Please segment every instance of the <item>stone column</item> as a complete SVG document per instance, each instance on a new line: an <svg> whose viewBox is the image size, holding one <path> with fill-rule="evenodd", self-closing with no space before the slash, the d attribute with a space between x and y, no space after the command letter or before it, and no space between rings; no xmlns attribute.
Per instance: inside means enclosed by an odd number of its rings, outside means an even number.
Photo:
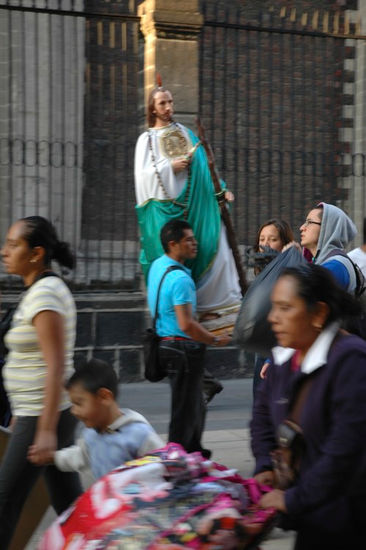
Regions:
<svg viewBox="0 0 366 550"><path fill-rule="evenodd" d="M176 119L180 122L195 130L195 118L198 111L199 89L199 51L198 36L203 24L203 17L199 10L199 0L187 0L178 3L174 0L145 0L139 7L139 14L141 18L141 29L145 39L144 56L144 105L146 105L148 94L156 85L156 74L160 72L163 84L173 93Z"/></svg>

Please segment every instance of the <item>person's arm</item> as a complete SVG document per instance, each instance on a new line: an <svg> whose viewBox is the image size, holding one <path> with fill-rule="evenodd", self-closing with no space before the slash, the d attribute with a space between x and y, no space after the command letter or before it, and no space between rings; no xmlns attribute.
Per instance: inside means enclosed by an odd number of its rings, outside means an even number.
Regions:
<svg viewBox="0 0 366 550"><path fill-rule="evenodd" d="M350 276L346 266L341 263L341 262L334 259L330 259L322 264L321 264L324 268L328 269L341 287L346 290L347 290L350 283Z"/></svg>
<svg viewBox="0 0 366 550"><path fill-rule="evenodd" d="M74 471L79 472L90 466L90 462L84 440L79 440L76 444L59 450L46 452L43 453L43 464L50 464L54 463L57 468L62 471ZM38 454L35 446L30 446L28 452L28 460L33 463L39 464Z"/></svg>
<svg viewBox="0 0 366 550"><path fill-rule="evenodd" d="M152 427L149 427L145 438L139 450L139 456L143 456L157 449L161 448L165 446L165 444L158 434L155 431Z"/></svg>
<svg viewBox="0 0 366 550"><path fill-rule="evenodd" d="M71 471L80 472L85 469L90 467L90 461L85 442L82 438L76 444L66 448L56 451L53 455L53 459L54 463L59 470L64 471Z"/></svg>
<svg viewBox="0 0 366 550"><path fill-rule="evenodd" d="M179 305L174 306L178 324L182 331L194 340L208 345L219 346L225 346L231 342L231 338L228 334L224 334L217 336L214 335L208 331L192 317L192 307L190 303Z"/></svg>
<svg viewBox="0 0 366 550"><path fill-rule="evenodd" d="M46 374L44 394L43 410L38 420L34 441L32 446L33 450L33 462L40 464L44 463L52 452L56 450L57 446L57 438L56 431L59 415L59 405L63 384L65 346L64 337L64 319L57 311L45 310L38 313L33 319L33 323L37 332L39 344L41 349L46 366Z"/></svg>
<svg viewBox="0 0 366 550"><path fill-rule="evenodd" d="M250 424L251 436L251 448L256 461L254 474L256 479L261 483L270 484L273 480L271 453L277 446L275 431L270 406L273 391L272 382L274 367L268 371L268 375L258 387L254 401L252 419Z"/></svg>
<svg viewBox="0 0 366 550"><path fill-rule="evenodd" d="M338 496L344 495L351 484L361 490L361 483L365 489L366 482L363 475L353 479L354 474L360 470L360 457L364 456L366 435L366 354L357 350L341 358L341 367L334 377L331 394L326 409L330 414L329 430L325 440L321 444L321 454L312 466L300 480L298 484L285 492L285 500L288 513L296 515L304 513L332 500Z"/></svg>
<svg viewBox="0 0 366 550"><path fill-rule="evenodd" d="M271 364L271 359L269 358L267 358L264 362L261 369L260 374L260 378L265 380L267 371Z"/></svg>

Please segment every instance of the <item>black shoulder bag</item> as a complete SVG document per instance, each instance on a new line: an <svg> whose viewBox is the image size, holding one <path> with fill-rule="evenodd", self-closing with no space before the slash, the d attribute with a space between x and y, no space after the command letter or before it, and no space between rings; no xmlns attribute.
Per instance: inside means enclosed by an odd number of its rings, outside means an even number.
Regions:
<svg viewBox="0 0 366 550"><path fill-rule="evenodd" d="M167 274L172 271L179 269L184 270L178 266L173 265L168 267L162 277L158 287L155 310L152 327L147 329L146 330L143 336L143 351L145 370L145 378L151 382L157 382L162 380L167 375L159 360L159 346L160 338L156 332L156 323L158 315L158 308L160 292L162 284Z"/></svg>

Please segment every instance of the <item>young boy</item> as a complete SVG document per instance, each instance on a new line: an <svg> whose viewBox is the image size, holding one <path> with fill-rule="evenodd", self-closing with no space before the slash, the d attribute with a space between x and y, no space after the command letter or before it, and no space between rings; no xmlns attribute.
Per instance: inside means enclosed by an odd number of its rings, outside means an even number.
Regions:
<svg viewBox="0 0 366 550"><path fill-rule="evenodd" d="M141 414L130 409L119 409L116 401L118 385L118 380L113 368L106 363L96 359L92 359L83 366L77 369L66 384L72 405L71 412L86 425L76 445L56 451L49 456L48 460L56 465L61 471L77 471L81 473L87 485L125 462L142 456L153 450L164 446L163 442L149 423ZM32 461L36 453L36 449L31 447L27 458Z"/></svg>

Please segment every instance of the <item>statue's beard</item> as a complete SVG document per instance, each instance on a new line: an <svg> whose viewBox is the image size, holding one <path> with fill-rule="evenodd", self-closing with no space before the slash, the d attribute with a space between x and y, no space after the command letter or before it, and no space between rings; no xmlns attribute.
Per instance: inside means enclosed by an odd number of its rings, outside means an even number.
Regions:
<svg viewBox="0 0 366 550"><path fill-rule="evenodd" d="M160 114L156 114L156 119L158 119L163 122L167 123L172 121L173 114L171 113L163 115Z"/></svg>

